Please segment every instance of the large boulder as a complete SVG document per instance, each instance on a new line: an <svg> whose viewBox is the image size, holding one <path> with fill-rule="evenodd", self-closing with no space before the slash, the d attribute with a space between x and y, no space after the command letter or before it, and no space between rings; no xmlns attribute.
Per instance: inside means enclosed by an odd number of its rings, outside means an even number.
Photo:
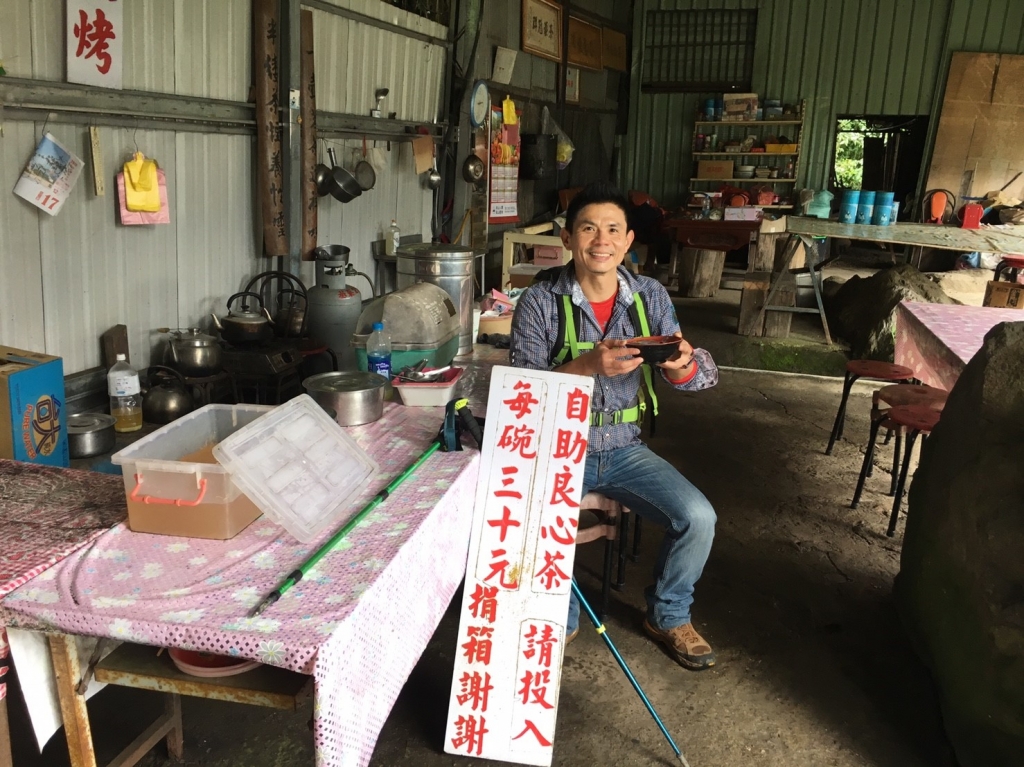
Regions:
<svg viewBox="0 0 1024 767"><path fill-rule="evenodd" d="M951 298L931 279L912 266L904 264L881 270L867 278L854 276L838 287L825 291L827 314L831 331L850 345L851 356L856 359L870 359L894 361L895 315L897 305L902 301L954 304L960 303Z"/></svg>
<svg viewBox="0 0 1024 767"><path fill-rule="evenodd" d="M969 363L951 393L940 422L924 446L910 492L900 571L896 580L896 598L903 621L919 653L932 670L940 692L946 729L962 767L997 767L1024 764L1024 473L1021 462L1024 451L1024 324L1000 324L987 334L983 347Z"/></svg>

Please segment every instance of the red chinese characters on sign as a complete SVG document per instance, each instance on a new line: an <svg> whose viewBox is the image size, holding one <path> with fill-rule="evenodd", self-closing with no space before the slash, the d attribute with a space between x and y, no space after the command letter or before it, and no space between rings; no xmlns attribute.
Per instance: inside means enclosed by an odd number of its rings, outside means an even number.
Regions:
<svg viewBox="0 0 1024 767"><path fill-rule="evenodd" d="M535 430L526 426L506 425L497 443L498 447L517 454L521 457L528 460L536 459L536 452L527 452L530 448L535 434Z"/></svg>
<svg viewBox="0 0 1024 767"><path fill-rule="evenodd" d="M586 423L589 417L590 411L590 395L582 391L577 387L568 393L566 412L566 418L570 420L577 420L582 423Z"/></svg>
<svg viewBox="0 0 1024 767"><path fill-rule="evenodd" d="M497 615L497 595L498 589L495 587L486 587L480 584L477 584L471 598L469 609L474 618L485 620L491 623L495 622Z"/></svg>
<svg viewBox="0 0 1024 767"><path fill-rule="evenodd" d="M571 576L562 570L558 563L566 558L560 551L544 551L543 555L544 559L544 564L537 572L535 577L541 580L544 590L549 591L553 589L559 589L569 581Z"/></svg>
<svg viewBox="0 0 1024 767"><path fill-rule="evenodd" d="M526 641L526 645L522 652L523 657L528 660L535 660L536 665L547 669L551 668L553 657L553 648L558 643L553 626L547 623L541 623L542 627L538 632L538 624L531 623L523 637Z"/></svg>
<svg viewBox="0 0 1024 767"><path fill-rule="evenodd" d="M467 641L461 645L464 651L464 655L468 663L473 664L490 665L493 646L492 641L494 628L479 626L467 626Z"/></svg>
<svg viewBox="0 0 1024 767"><path fill-rule="evenodd" d="M567 459L578 465L585 458L588 441L580 431L559 429L556 433L555 446L553 454L553 459Z"/></svg>
<svg viewBox="0 0 1024 767"><path fill-rule="evenodd" d="M112 59L108 49L110 41L116 38L113 25L107 18L103 10L97 9L93 20L90 19L86 10L79 10L79 20L73 29L74 35L78 42L75 57L88 59L95 57L97 70L104 75L108 73L112 63Z"/></svg>
<svg viewBox="0 0 1024 767"><path fill-rule="evenodd" d="M539 400L530 391L532 387L530 383L523 381L519 381L514 385L514 389L517 393L515 397L502 401L504 405L508 406L507 409L514 413L517 419L521 419L525 416L533 412L532 406L539 404Z"/></svg>
<svg viewBox="0 0 1024 767"><path fill-rule="evenodd" d="M560 648L563 634L559 627L546 621L530 620L524 623L520 637L516 679L516 692L511 739L517 749L547 748L551 746L554 731L558 672L561 657Z"/></svg>
<svg viewBox="0 0 1024 767"><path fill-rule="evenodd" d="M568 494L576 492L571 485L573 474L569 466L564 466L562 471L555 474L554 481L554 485L549 503L552 505L564 504L574 508L578 508L579 503L570 498Z"/></svg>
<svg viewBox="0 0 1024 767"><path fill-rule="evenodd" d="M487 711L489 695L493 688L490 673L470 672L465 672L460 679L460 692L456 697L460 705L464 706L468 704L474 712L478 710L482 713Z"/></svg>
<svg viewBox="0 0 1024 767"><path fill-rule="evenodd" d="M556 515L554 524L550 524L542 527L540 533L542 539L550 539L559 544L566 545L574 545L576 538L575 530L578 526L578 521L575 519L568 519L568 526L564 517Z"/></svg>
<svg viewBox="0 0 1024 767"><path fill-rule="evenodd" d="M513 590L518 586L517 567L513 566L509 560L508 555L505 549L496 549L491 552L490 572L484 578L485 581L490 581L497 576L498 582L503 589L508 589Z"/></svg>
<svg viewBox="0 0 1024 767"><path fill-rule="evenodd" d="M466 755L482 755L484 740L484 735L490 731L486 727L486 719L482 717L460 715L454 724L457 735L450 740L456 749L466 748Z"/></svg>

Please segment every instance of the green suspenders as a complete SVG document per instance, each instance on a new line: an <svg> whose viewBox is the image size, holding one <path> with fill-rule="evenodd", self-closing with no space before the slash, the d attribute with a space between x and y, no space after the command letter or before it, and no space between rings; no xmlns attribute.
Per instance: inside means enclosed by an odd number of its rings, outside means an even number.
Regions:
<svg viewBox="0 0 1024 767"><path fill-rule="evenodd" d="M581 353L593 350L594 342L580 342L576 325L576 308L573 304L569 295L563 294L559 309L559 329L560 347L552 359L552 364L558 366L568 360L576 359ZM607 424L642 423L647 407L642 388L638 393L638 403L632 407L610 413L591 412L590 426L602 426ZM650 336L650 329L644 306L639 292L634 292L633 303L628 310L635 329L639 330L639 336ZM646 389L650 398L654 416L658 415L658 401L655 393L651 366L642 363L641 368Z"/></svg>

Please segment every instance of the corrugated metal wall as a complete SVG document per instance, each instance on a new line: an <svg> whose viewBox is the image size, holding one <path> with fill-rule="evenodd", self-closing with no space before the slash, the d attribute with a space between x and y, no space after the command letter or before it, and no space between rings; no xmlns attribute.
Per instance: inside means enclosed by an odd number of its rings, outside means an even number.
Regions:
<svg viewBox="0 0 1024 767"><path fill-rule="evenodd" d="M808 121L804 130L799 185L820 188L827 182L833 147L836 114L930 115L941 95L950 51L960 49L1024 53L1024 8L1019 0L720 0L646 0L637 4L634 31L634 72L641 63L647 10L690 10L756 8L759 15L752 88L764 98L779 98L788 103L807 99ZM713 94L642 94L635 87L626 175L629 186L647 191L665 205L680 202L689 177L694 115L701 100Z"/></svg>
<svg viewBox="0 0 1024 767"><path fill-rule="evenodd" d="M61 213L52 218L4 190L0 194L0 343L61 355L68 375L101 364L99 334L119 322L129 327L132 358L137 365L148 365L159 327L183 327L203 321L254 274L275 264L257 257L259 239L253 212L253 139L248 136L100 128L107 196L94 195L86 127L51 122L46 129L86 161L86 169ZM135 0L125 3L124 88L246 102L251 78L251 16L249 0ZM360 43L359 59L374 62L365 68L349 66L350 45L332 47L339 29L356 24L318 11L324 29L317 39L320 109L367 114L376 86L392 89L387 108L403 119L433 120L438 111L445 49L413 41L407 37L361 24L352 39ZM357 269L373 274L369 244L396 217L405 233L430 234L431 196L413 170L409 145L393 143L375 188L347 206L326 198L320 210L320 243L348 243ZM53 0L4 0L0 21L0 56L10 76L56 81L64 80L64 3ZM122 227L117 221L114 175L136 145L167 173L170 226ZM0 144L0 179L11 190L42 133L42 125L8 120ZM357 0L346 7L425 34L445 36L445 28L374 0Z"/></svg>

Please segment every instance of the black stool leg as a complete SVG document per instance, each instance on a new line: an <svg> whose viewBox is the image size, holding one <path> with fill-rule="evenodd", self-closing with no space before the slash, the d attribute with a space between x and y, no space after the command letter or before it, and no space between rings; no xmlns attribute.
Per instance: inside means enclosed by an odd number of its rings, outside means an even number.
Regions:
<svg viewBox="0 0 1024 767"><path fill-rule="evenodd" d="M828 444L825 454L831 455L836 441L841 438L844 426L847 402L852 386L858 377L847 372L844 379L844 384L842 396Z"/></svg>
<svg viewBox="0 0 1024 767"><path fill-rule="evenodd" d="M896 428L896 442L894 447L894 451L892 468L891 483L889 493L890 496L895 495L899 472L902 443L902 428Z"/></svg>
<svg viewBox="0 0 1024 767"><path fill-rule="evenodd" d="M880 427L885 417L878 417L872 421L870 429L869 440L865 453L864 459L852 502L850 508L856 509L860 501L866 479L869 475L869 468L873 460L874 449Z"/></svg>
<svg viewBox="0 0 1024 767"><path fill-rule="evenodd" d="M630 559L634 562L638 561L641 540L642 524L642 518L638 515L634 514L635 518L634 527L633 551Z"/></svg>
<svg viewBox="0 0 1024 767"><path fill-rule="evenodd" d="M919 433L918 431L910 431L906 437L905 452L893 503L893 507L886 535L893 538L899 515L900 508L914 445Z"/></svg>
<svg viewBox="0 0 1024 767"><path fill-rule="evenodd" d="M602 584L601 609L598 617L602 620L607 612L610 599L610 591L614 554L614 541L606 539Z"/></svg>
<svg viewBox="0 0 1024 767"><path fill-rule="evenodd" d="M887 429L885 437L883 441L883 445L889 445L893 435L893 429Z"/></svg>
<svg viewBox="0 0 1024 767"><path fill-rule="evenodd" d="M620 513L620 536L618 550L618 568L616 581L613 587L617 590L621 590L625 584L626 552L627 554L629 534L628 519L626 513Z"/></svg>

